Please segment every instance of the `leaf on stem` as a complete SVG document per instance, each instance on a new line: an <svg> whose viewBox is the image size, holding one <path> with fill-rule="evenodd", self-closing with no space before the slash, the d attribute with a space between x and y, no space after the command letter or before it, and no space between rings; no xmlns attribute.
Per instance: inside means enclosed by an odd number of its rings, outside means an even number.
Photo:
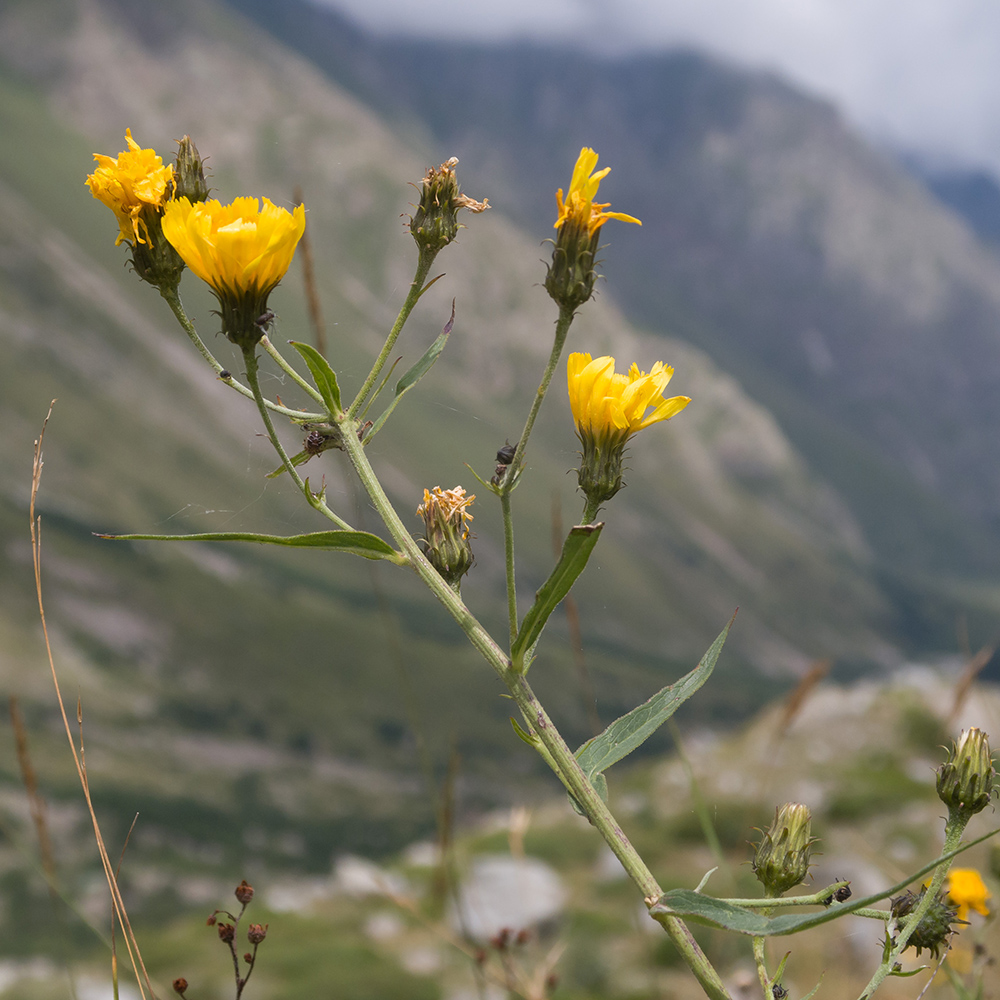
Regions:
<svg viewBox="0 0 1000 1000"><path fill-rule="evenodd" d="M406 561L404 557L380 537L366 532L339 530L332 530L291 536L284 536L239 532L200 533L180 535L125 534L121 535L94 533L100 538L116 540L191 541L238 541L301 547L317 548L347 552L369 559L386 559L397 562Z"/></svg>
<svg viewBox="0 0 1000 1000"><path fill-rule="evenodd" d="M535 602L526 615L511 649L511 657L514 668L522 673L525 669L526 655L537 641L550 615L569 592L578 577L583 572L605 524L601 523L573 527L565 542L558 562L547 580L536 594Z"/></svg>
<svg viewBox="0 0 1000 1000"><path fill-rule="evenodd" d="M596 779L603 771L635 750L675 713L677 709L701 687L712 673L734 620L735 614L707 651L696 668L673 684L665 687L647 701L609 725L604 731L581 746L575 754L580 765L597 788Z"/></svg>
<svg viewBox="0 0 1000 1000"><path fill-rule="evenodd" d="M295 348L305 361L310 370L317 388L330 412L331 416L339 419L342 415L342 410L340 392L337 376L326 359L315 348L308 344L300 342L290 341L291 346Z"/></svg>
<svg viewBox="0 0 1000 1000"><path fill-rule="evenodd" d="M784 914L768 917L740 906L686 889L674 889L665 893L649 910L652 917L671 916L752 936L772 936L792 934L830 921L868 907L897 893L953 857L1000 832L998 828L935 859L898 883L872 895L839 904L832 904L821 911L808 914ZM769 901L762 898L759 905L766 907Z"/></svg>
<svg viewBox="0 0 1000 1000"><path fill-rule="evenodd" d="M416 363L396 383L393 400L387 408L379 417L364 437L365 444L377 434L400 401L403 395L417 384L421 378L429 372L446 345L454 324L455 314L455 303L453 299L451 316L443 331Z"/></svg>

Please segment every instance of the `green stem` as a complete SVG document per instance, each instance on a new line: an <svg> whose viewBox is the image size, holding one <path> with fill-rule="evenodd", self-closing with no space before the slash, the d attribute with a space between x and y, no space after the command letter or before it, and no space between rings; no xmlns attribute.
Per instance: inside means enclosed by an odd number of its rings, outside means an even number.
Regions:
<svg viewBox="0 0 1000 1000"><path fill-rule="evenodd" d="M270 441L290 476L311 506L336 524L343 530L353 530L350 524L338 516L326 503L322 496L314 494L300 475L288 456L277 435L267 406L260 389L258 375L259 365L254 345L243 351L246 368L246 376Z"/></svg>
<svg viewBox="0 0 1000 1000"><path fill-rule="evenodd" d="M859 1000L868 1000L890 973L905 950L911 937L941 891L944 881L953 862L950 860L936 867L931 882L918 905L907 918L904 926L895 937L890 954L883 960L860 996ZM949 818L945 828L945 839L941 854L946 854L958 848L968 820Z"/></svg>
<svg viewBox="0 0 1000 1000"><path fill-rule="evenodd" d="M406 298L379 354L369 374L347 412L347 417L352 420L357 416L365 400L378 378L409 316L424 290L424 283L437 253L420 248L417 267Z"/></svg>
<svg viewBox="0 0 1000 1000"><path fill-rule="evenodd" d="M554 340L550 355L523 430L516 447L515 454L500 485L501 496L510 493L515 484L532 429L558 363L571 325L575 315L573 311L560 307Z"/></svg>
<svg viewBox="0 0 1000 1000"><path fill-rule="evenodd" d="M255 399L254 392L227 372L228 377L221 377L223 372L227 371L206 346L184 309L177 290L160 288L161 295L167 303L181 326L195 347L224 383L249 399ZM264 400L264 405L270 410L300 421L324 421L328 418L325 413L311 413L293 409Z"/></svg>
<svg viewBox="0 0 1000 1000"><path fill-rule="evenodd" d="M596 502L588 499L586 503L580 524L584 525L593 524L596 520L601 506L601 502Z"/></svg>
<svg viewBox="0 0 1000 1000"><path fill-rule="evenodd" d="M528 684L524 675L514 671L507 656L457 595L430 564L388 500L357 437L357 424L346 419L340 426L345 448L366 491L395 541L408 557L414 569L506 685L538 741L543 756L607 842L645 898L648 906L655 904L662 895L662 889L584 773L577 760ZM720 978L681 920L666 914L657 917L708 996L716 1000L729 1000L729 996Z"/></svg>
<svg viewBox="0 0 1000 1000"><path fill-rule="evenodd" d="M506 584L510 641L512 647L518 631L518 618L515 581L515 565L513 523L510 492L501 492L500 497L503 523L506 573Z"/></svg>
<svg viewBox="0 0 1000 1000"><path fill-rule="evenodd" d="M760 936L754 936L752 940L754 958L759 980L762 988L764 997L769 998L773 997L772 984L769 977L766 966L765 945L765 938Z"/></svg>
<svg viewBox="0 0 1000 1000"><path fill-rule="evenodd" d="M770 898L752 898L740 899L728 898L719 900L730 905L748 908L766 908L770 909L793 906L812 905L826 905L826 901L833 895L836 890L846 885L847 881L839 881L812 894L801 896ZM856 913L861 911L851 911Z"/></svg>
<svg viewBox="0 0 1000 1000"><path fill-rule="evenodd" d="M284 358L266 335L261 337L260 343L271 357L286 374L305 392L321 405L326 405L321 393L298 373Z"/></svg>

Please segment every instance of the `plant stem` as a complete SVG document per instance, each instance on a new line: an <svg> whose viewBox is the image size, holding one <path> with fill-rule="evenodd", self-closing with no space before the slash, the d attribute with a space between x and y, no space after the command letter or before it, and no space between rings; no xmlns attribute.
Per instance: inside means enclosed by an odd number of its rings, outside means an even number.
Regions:
<svg viewBox="0 0 1000 1000"><path fill-rule="evenodd" d="M510 642L512 648L518 632L518 616L515 583L515 565L513 523L510 492L501 492L500 496L504 535L507 598Z"/></svg>
<svg viewBox="0 0 1000 1000"><path fill-rule="evenodd" d="M347 412L347 417L352 420L357 416L365 400L378 378L409 316L424 290L424 283L437 253L420 248L417 267L406 298L379 354L369 374Z"/></svg>
<svg viewBox="0 0 1000 1000"><path fill-rule="evenodd" d="M311 506L336 524L343 530L353 530L350 524L341 518L327 505L323 496L314 494L295 468L278 438L266 404L260 389L258 375L259 365L254 346L244 349L244 360L246 367L246 376L270 441L281 460L285 469Z"/></svg>
<svg viewBox="0 0 1000 1000"><path fill-rule="evenodd" d="M883 960L860 996L858 1000L868 1000L890 973L907 946L909 940L941 891L945 879L953 861L949 860L936 868L931 881L918 905L906 919L905 925L895 938L889 955ZM945 837L941 855L958 849L967 821L949 818L945 827Z"/></svg>
<svg viewBox="0 0 1000 1000"><path fill-rule="evenodd" d="M346 420L340 424L345 448L366 491L396 543L407 554L414 569L506 685L543 750L543 756L607 842L651 907L662 894L662 889L596 791L522 674L514 671L507 656L457 595L430 564L390 503L358 439L356 421ZM716 1000L730 1000L721 980L685 925L678 918L666 914L656 916L708 996Z"/></svg>
<svg viewBox="0 0 1000 1000"><path fill-rule="evenodd" d="M198 351L219 376L227 370L214 356L204 343L184 309L177 290L161 289L161 295L167 303L181 326ZM264 404L268 409L297 420L308 421L323 421L327 419L326 413L311 413L293 409L265 400ZM253 391L231 376L220 380L250 400L255 398Z"/></svg>
<svg viewBox="0 0 1000 1000"><path fill-rule="evenodd" d="M560 307L552 349L523 430L516 447L515 454L500 485L501 496L510 493L514 486L523 458L532 429L558 363L571 325L575 315L573 311Z"/></svg>
<svg viewBox="0 0 1000 1000"><path fill-rule="evenodd" d="M601 502L597 502L587 499L582 517L581 524L586 525L594 523L596 519L601 506Z"/></svg>

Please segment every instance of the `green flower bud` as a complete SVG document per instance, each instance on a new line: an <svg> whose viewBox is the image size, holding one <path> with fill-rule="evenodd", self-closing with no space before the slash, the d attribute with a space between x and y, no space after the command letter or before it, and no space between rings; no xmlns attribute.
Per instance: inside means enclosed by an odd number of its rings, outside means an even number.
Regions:
<svg viewBox="0 0 1000 1000"><path fill-rule="evenodd" d="M995 773L987 734L973 727L961 734L948 759L938 770L936 784L938 796L948 808L951 819L967 822L975 814L981 811L989 804L994 787Z"/></svg>
<svg viewBox="0 0 1000 1000"><path fill-rule="evenodd" d="M816 841L811 836L811 814L807 806L797 803L787 803L776 809L774 821L757 848L752 869L769 897L777 897L805 880L808 874L812 844Z"/></svg>
<svg viewBox="0 0 1000 1000"><path fill-rule="evenodd" d="M450 586L458 592L461 579L473 564L474 560L469 539L470 535L468 524L474 517L467 512L467 508L475 499L474 495L466 496L464 488L460 487L445 491L436 486L433 491L424 490L424 502L417 507L417 515L423 517L425 525L424 552L430 562Z"/></svg>
<svg viewBox="0 0 1000 1000"><path fill-rule="evenodd" d="M947 904L945 893L941 891L907 941L909 947L916 947L918 957L925 948L937 959L941 948L947 948L948 939L952 931L952 924L957 918L957 910ZM890 901L892 916L898 920L902 920L913 912L921 902L926 892L926 887L922 887L920 893L916 895L908 890Z"/></svg>
<svg viewBox="0 0 1000 1000"><path fill-rule="evenodd" d="M173 198L185 197L193 203L207 200L209 191L204 172L204 163L195 145L189 136L185 135L178 143L178 149L174 169L175 188Z"/></svg>
<svg viewBox="0 0 1000 1000"><path fill-rule="evenodd" d="M454 240L461 226L457 219L457 213L463 207L474 213L480 213L489 208L488 199L478 202L461 193L454 170L459 160L453 156L437 168L429 168L422 182L420 203L410 221L410 231L421 250L436 253Z"/></svg>

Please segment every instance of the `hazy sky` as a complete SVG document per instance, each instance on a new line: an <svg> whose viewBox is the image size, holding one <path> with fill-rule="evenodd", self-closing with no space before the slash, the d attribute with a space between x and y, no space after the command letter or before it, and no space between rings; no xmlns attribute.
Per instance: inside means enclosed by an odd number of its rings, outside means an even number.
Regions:
<svg viewBox="0 0 1000 1000"><path fill-rule="evenodd" d="M991 168L1000 177L1000 2L994 0L600 0L318 0L336 8L373 30L397 33L432 33L439 37L483 40L524 37L551 42L581 43L615 52L691 43L747 64L772 68L813 92L833 98L853 120L874 135L917 150Z"/></svg>

